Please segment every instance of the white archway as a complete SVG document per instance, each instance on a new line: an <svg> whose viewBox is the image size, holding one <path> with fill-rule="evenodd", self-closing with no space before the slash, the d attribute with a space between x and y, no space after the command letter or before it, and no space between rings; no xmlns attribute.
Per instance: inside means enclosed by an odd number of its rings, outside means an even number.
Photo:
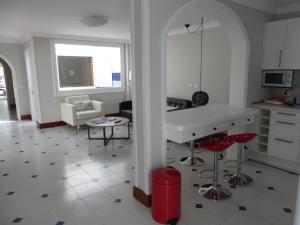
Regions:
<svg viewBox="0 0 300 225"><path fill-rule="evenodd" d="M9 59L4 56L5 55L0 54L0 58L2 59L7 63L11 70L12 79L14 92L15 97L16 111L18 120L19 119L21 118L20 112L20 108L18 107L20 107L18 95L18 88L15 70L13 65Z"/></svg>
<svg viewBox="0 0 300 225"><path fill-rule="evenodd" d="M200 0L195 0L186 4L179 9L173 15L169 20L162 34L162 58L164 61L162 70L164 75L164 82L166 85L166 58L167 40L169 31L172 24L176 17L182 13L187 12L189 8L195 7L199 7L199 13L204 12L209 15L213 17L220 22L223 28L229 39L231 46L231 70L230 83L229 104L233 106L241 106L243 107L247 105L247 84L248 78L249 56L249 41L247 33L242 23L236 13L232 9L225 5L221 3L216 1Z"/></svg>
<svg viewBox="0 0 300 225"><path fill-rule="evenodd" d="M150 183L150 175L152 170L166 165L166 142L164 126L165 122L166 96L166 80L167 76L166 65L167 39L169 30L173 20L179 14L190 7L196 6L214 16L222 25L229 38L231 45L231 71L229 101L230 105L235 106L246 106L247 102L247 87L249 56L249 42L247 34L243 25L239 18L233 10L219 1L213 0L166 0L162 1L140 0L132 0L132 58L133 88L133 107L135 166L136 170L135 179L135 186L147 196L151 193Z"/></svg>

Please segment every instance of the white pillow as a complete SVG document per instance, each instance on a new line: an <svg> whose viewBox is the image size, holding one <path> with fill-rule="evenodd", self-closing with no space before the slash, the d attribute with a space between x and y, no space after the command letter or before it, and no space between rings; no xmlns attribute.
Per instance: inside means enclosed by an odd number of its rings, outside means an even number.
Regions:
<svg viewBox="0 0 300 225"><path fill-rule="evenodd" d="M92 102L91 100L87 100L83 101L74 101L75 105L76 105L77 111L78 111L92 110L93 109Z"/></svg>

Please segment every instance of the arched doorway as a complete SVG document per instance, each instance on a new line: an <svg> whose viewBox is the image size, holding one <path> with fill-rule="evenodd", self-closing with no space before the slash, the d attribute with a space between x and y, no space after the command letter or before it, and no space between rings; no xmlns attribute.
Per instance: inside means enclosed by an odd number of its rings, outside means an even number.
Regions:
<svg viewBox="0 0 300 225"><path fill-rule="evenodd" d="M13 72L10 66L7 62L7 61L0 57L0 121L8 121L17 120L16 102L15 97L13 79Z"/></svg>
<svg viewBox="0 0 300 225"><path fill-rule="evenodd" d="M134 142L136 165L135 186L143 190L147 194L151 193L149 176L152 170L157 167L166 166L166 137L164 128L166 113L166 87L167 69L166 65L167 49L167 41L168 35L172 22L179 14L192 7L199 7L199 13L204 12L211 15L221 23L228 36L231 46L231 59L229 104L233 106L246 106L247 102L247 94L249 46L248 36L240 19L232 9L221 2L212 0L176 1L172 0L158 1L147 0L143 1L135 0L132 5L134 14L132 18L133 68L133 80L134 84L133 95L134 124L135 122L134 131L135 135Z"/></svg>
<svg viewBox="0 0 300 225"><path fill-rule="evenodd" d="M167 40L172 25L177 18L187 13L191 10L195 11L196 7L200 15L202 14L205 17L213 18L220 23L226 33L231 45L231 68L230 85L229 104L233 106L247 106L247 83L248 75L249 53L249 42L247 33L239 18L234 11L220 2L203 0L195 0L188 3L177 10L169 20L162 34L162 47L163 51L162 58L166 63ZM162 69L165 78L167 73L165 63L162 63Z"/></svg>
<svg viewBox="0 0 300 225"><path fill-rule="evenodd" d="M247 106L248 73L249 57L249 43L248 36L242 23L234 11L222 3L216 1L200 0L193 0L181 7L172 15L163 31L162 38L162 50L163 48L162 59L166 63L162 63L163 78L165 83L163 92L167 98L167 67L166 69L167 62L167 45L169 33L174 26L180 22L182 22L182 27L185 23L185 21L179 21L183 18L187 18L185 15L189 14L190 18L198 18L199 23L202 16L213 23L216 22L220 24L230 43L230 60L229 93L229 105L234 106L243 107ZM227 158L235 161L237 152L236 146L232 146L227 152ZM243 131L243 128L237 128L229 131L229 133L239 133ZM166 164L166 160L162 163ZM192 13L195 15L190 15Z"/></svg>

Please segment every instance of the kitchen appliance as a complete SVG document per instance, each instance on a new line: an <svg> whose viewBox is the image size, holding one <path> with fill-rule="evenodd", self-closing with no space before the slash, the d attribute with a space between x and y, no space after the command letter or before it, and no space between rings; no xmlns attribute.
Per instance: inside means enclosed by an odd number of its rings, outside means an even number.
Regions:
<svg viewBox="0 0 300 225"><path fill-rule="evenodd" d="M262 73L262 86L267 87L274 87L287 88L291 88L293 85L294 70L264 70Z"/></svg>

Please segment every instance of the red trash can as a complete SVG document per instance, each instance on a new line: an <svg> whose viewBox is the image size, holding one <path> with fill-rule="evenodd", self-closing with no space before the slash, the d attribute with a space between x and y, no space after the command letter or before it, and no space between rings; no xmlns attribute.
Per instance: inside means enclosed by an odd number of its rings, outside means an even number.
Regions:
<svg viewBox="0 0 300 225"><path fill-rule="evenodd" d="M152 215L153 219L159 223L163 224L167 224L171 223L173 224L180 219L181 213L181 175L179 171L175 169L163 168L152 171Z"/></svg>

